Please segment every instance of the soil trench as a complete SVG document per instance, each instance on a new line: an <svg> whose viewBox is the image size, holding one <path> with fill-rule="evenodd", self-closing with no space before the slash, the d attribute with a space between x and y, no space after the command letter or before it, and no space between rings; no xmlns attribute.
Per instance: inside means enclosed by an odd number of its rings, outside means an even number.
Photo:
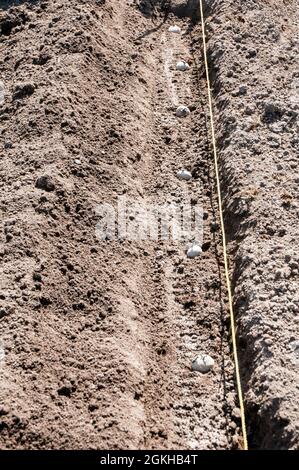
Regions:
<svg viewBox="0 0 299 470"><path fill-rule="evenodd" d="M3 247L4 310L2 321L5 360L2 365L1 448L64 448L219 449L238 448L240 441L239 417L228 338L225 290L222 286L223 269L211 163L207 142L204 71L199 60L201 45L199 37L192 37L193 23L191 18L180 18L156 9L150 15L142 13L133 2L77 2L22 5L8 11L4 24L7 37L27 35L20 49L13 45L3 71L7 90L5 113L9 122L2 134L6 148L6 171L2 178L13 187L3 208L6 231ZM190 204L203 211L203 255L195 259L186 258L186 244L173 240L97 240L95 229L98 219L94 210L101 202L115 204L119 195L130 202ZM213 371L206 375L191 371L192 360L199 352L211 355L216 363ZM175 115L178 105L190 106L191 115L180 119ZM177 179L177 171L187 169L194 177L188 182ZM176 71L176 63L181 60L190 61L190 71ZM62 17L66 43L55 38ZM175 23L182 29L182 35L167 31ZM37 39L46 33L43 46L37 46ZM28 20L36 27L26 29Z"/></svg>
<svg viewBox="0 0 299 470"><path fill-rule="evenodd" d="M0 87L1 209L0 374L0 449L241 449L242 441L230 341L227 302L213 160L209 141L207 93L197 0L83 0L40 0L26 1L0 1ZM287 18L280 18L271 1L216 2L205 2L205 8L217 136L238 328L241 368L249 426L250 445L259 448L298 448L297 413L293 401L297 387L294 367L286 370L285 353L291 365L296 365L297 344L295 322L298 261L294 253L297 210L294 148L296 144L296 80L293 2L280 2L289 13ZM171 229L150 225L150 236L145 237L136 207L185 206L202 215L202 232L181 241L160 236ZM130 237L117 236L112 223L102 239L98 235L104 219L103 206L114 216L125 215ZM198 354L209 354L216 363L207 375L192 371L191 363ZM190 260L185 253L197 235L203 251L199 257ZM277 84L270 91L269 67L277 67ZM181 118L176 115L177 107L187 105L191 114ZM288 102L286 72L295 77ZM193 175L189 181L179 179L177 173L184 168ZM191 67L183 72L175 68L178 61L186 61ZM288 193L277 185L278 175L288 183ZM168 31L174 24L182 30L179 34ZM118 220L118 230L125 229L122 220ZM287 106L276 99L281 93ZM284 397L285 381L289 389Z"/></svg>

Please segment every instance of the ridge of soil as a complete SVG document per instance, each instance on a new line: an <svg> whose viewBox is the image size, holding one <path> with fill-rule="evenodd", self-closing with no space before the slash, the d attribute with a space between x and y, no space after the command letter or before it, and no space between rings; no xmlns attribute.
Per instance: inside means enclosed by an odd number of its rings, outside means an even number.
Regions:
<svg viewBox="0 0 299 470"><path fill-rule="evenodd" d="M299 299L298 293L299 258L297 251L298 241L298 112L299 108L298 41L298 1L245 1L223 2L217 0L210 3L208 23L209 49L212 72L219 154L222 170L222 186L225 197L226 226L229 237L236 314L238 318L239 345L247 414L250 448L269 449L299 449L298 376Z"/></svg>

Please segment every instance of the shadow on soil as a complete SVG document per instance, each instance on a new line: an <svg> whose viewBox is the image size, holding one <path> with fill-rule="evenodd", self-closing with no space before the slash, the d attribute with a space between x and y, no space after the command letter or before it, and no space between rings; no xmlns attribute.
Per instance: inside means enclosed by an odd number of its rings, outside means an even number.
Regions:
<svg viewBox="0 0 299 470"><path fill-rule="evenodd" d="M11 7L15 6L19 6L26 3L29 4L35 4L39 3L39 0L0 0L0 11L1 9L4 10L8 9Z"/></svg>

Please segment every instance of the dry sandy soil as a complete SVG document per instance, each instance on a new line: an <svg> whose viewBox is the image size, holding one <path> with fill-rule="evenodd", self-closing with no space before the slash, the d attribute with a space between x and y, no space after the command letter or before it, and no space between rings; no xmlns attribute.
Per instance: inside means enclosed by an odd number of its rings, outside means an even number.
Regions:
<svg viewBox="0 0 299 470"><path fill-rule="evenodd" d="M214 172L208 123L207 93L202 54L202 40L197 1L39 0L35 1L0 1L0 68L4 97L0 106L1 134L1 238L0 449L235 449L243 447L232 357ZM298 149L299 74L298 69L298 1L219 0L204 2L224 208L238 330L238 341L250 447L261 449L299 449L298 369L299 360ZM203 208L203 253L198 259L187 259L185 244L172 241L99 240L96 234L97 206L103 202L116 205L118 196L125 196L130 200L180 203L190 199L194 207ZM199 353L211 354L216 364L207 375L191 371L192 359ZM178 104L188 105L192 113L182 120L175 116ZM186 72L176 72L175 65L179 59L190 60L191 68ZM189 182L179 180L176 175L184 167L194 176ZM174 24L181 26L182 35L168 33L168 27Z"/></svg>

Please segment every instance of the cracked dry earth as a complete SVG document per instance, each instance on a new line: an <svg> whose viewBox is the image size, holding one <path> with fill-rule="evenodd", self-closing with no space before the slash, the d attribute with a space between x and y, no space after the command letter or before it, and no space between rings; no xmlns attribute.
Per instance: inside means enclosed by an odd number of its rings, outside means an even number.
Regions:
<svg viewBox="0 0 299 470"><path fill-rule="evenodd" d="M0 105L1 135L1 271L0 316L1 332L0 449L237 449L243 447L229 335L229 326L214 172L208 128L207 99L197 1L172 1L168 16L161 1L73 0L45 0L28 2L1 2L0 68L5 100ZM226 221L229 244L250 446L258 448L298 448L298 410L296 406L298 367L297 275L296 234L297 207L296 112L296 2L283 2L285 19L280 17L274 2L236 1L206 2L207 30ZM197 259L186 258L186 245L172 240L99 240L96 235L97 206L103 202L116 206L120 195L134 202L165 203L190 201L193 207L203 210L203 254ZM192 359L201 352L212 356L216 365L207 375L191 371ZM178 105L188 105L192 114L182 119L175 116ZM193 173L191 182L177 179L177 172L184 168ZM176 71L176 62L187 59L191 66L187 72ZM181 27L182 35L167 31L173 23ZM131 216L132 231L138 230Z"/></svg>

